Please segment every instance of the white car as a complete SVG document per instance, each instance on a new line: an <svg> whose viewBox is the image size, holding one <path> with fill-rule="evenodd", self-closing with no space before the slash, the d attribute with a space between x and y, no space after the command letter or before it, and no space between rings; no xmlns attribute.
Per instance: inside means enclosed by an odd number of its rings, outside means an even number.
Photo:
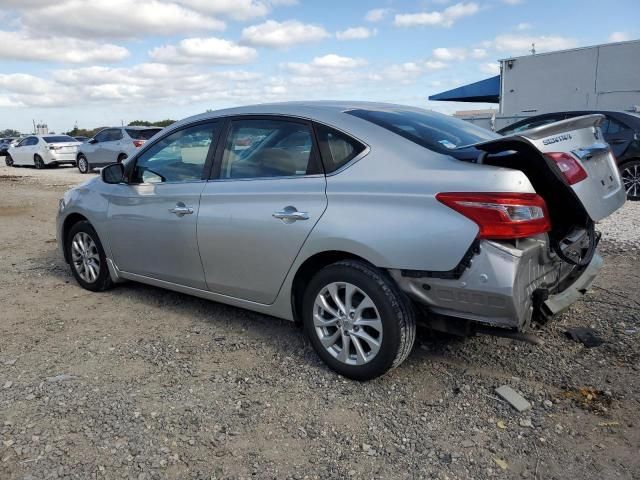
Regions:
<svg viewBox="0 0 640 480"><path fill-rule="evenodd" d="M17 145L11 147L7 150L6 163L9 166L35 166L35 168L40 169L50 166L55 167L62 164L66 164L75 165L78 150L78 146L82 143L67 135L34 135L26 137L20 141Z"/></svg>

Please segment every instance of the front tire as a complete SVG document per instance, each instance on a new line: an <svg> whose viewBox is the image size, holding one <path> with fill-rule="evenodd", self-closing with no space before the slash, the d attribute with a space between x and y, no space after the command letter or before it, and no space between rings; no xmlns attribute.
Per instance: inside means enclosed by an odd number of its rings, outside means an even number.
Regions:
<svg viewBox="0 0 640 480"><path fill-rule="evenodd" d="M44 169L46 166L41 156L37 154L35 155L34 156L34 165L36 169Z"/></svg>
<svg viewBox="0 0 640 480"><path fill-rule="evenodd" d="M11 167L15 166L14 165L14 162L12 156L7 153L5 156L5 160L6 166Z"/></svg>
<svg viewBox="0 0 640 480"><path fill-rule="evenodd" d="M85 155L82 154L78 156L77 161L77 167L80 173L85 174L89 173L90 169L90 166L87 159Z"/></svg>
<svg viewBox="0 0 640 480"><path fill-rule="evenodd" d="M303 301L303 321L306 334L318 354L328 366L341 375L356 380L369 380L382 375L401 364L408 356L414 344L416 329L415 315L410 301L384 272L364 262L356 260L345 260L325 267L314 276L306 289Z"/></svg>
<svg viewBox="0 0 640 480"><path fill-rule="evenodd" d="M620 171L627 197L628 200L636 201L640 200L640 159L635 159L624 163L620 167Z"/></svg>
<svg viewBox="0 0 640 480"><path fill-rule="evenodd" d="M106 290L114 286L108 270L106 255L96 232L88 221L81 221L72 226L67 236L65 246L70 264L71 271L77 282L84 288L91 291L97 292Z"/></svg>

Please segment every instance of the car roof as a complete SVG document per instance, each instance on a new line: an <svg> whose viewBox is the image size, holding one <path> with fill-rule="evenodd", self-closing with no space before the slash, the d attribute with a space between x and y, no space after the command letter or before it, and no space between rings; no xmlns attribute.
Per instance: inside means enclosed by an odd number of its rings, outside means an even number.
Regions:
<svg viewBox="0 0 640 480"><path fill-rule="evenodd" d="M259 104L228 108L214 111L210 111L183 119L167 127L167 131L172 131L187 124L199 121L210 120L227 116L244 115L281 115L314 120L338 127L346 128L355 123L364 121L352 115L343 115L345 111L360 109L376 111L387 111L401 109L407 111L419 111L425 113L435 113L421 108L404 105L378 102L331 100L323 101L297 101Z"/></svg>

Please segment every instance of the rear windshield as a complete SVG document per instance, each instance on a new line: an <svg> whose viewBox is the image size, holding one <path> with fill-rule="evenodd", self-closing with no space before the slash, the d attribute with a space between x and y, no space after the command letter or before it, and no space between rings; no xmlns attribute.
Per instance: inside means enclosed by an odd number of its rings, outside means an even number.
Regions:
<svg viewBox="0 0 640 480"><path fill-rule="evenodd" d="M72 142L76 142L78 141L69 136L59 135L61 136L47 136L43 137L43 138L46 143L63 143Z"/></svg>
<svg viewBox="0 0 640 480"><path fill-rule="evenodd" d="M133 139L140 140L148 140L162 129L157 128L152 129L145 129L141 130L135 129L126 129L127 134Z"/></svg>
<svg viewBox="0 0 640 480"><path fill-rule="evenodd" d="M450 150L483 141L490 140L501 136L465 121L434 112L397 109L380 111L359 109L345 112L380 126L430 150L447 154Z"/></svg>

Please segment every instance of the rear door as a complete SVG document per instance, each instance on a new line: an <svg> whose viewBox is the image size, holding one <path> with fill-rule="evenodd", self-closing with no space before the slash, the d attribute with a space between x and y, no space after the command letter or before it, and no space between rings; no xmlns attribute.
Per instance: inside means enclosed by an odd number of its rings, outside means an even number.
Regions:
<svg viewBox="0 0 640 480"><path fill-rule="evenodd" d="M95 153L97 159L96 163L103 164L108 164L116 162L118 154L121 149L123 134L121 128L113 128L105 130L104 140L98 143Z"/></svg>
<svg viewBox="0 0 640 480"><path fill-rule="evenodd" d="M311 124L303 120L275 117L236 117L228 122L226 139L218 153L214 178L207 183L202 194L198 222L198 240L208 288L213 292L265 304L273 303L292 264L310 232L327 207L326 184Z"/></svg>

